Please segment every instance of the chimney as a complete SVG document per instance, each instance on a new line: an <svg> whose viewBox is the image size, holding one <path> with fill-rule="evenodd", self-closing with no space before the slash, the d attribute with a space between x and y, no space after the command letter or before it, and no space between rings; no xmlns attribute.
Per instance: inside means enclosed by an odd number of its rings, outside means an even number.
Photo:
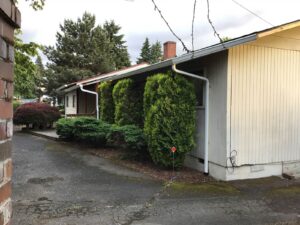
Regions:
<svg viewBox="0 0 300 225"><path fill-rule="evenodd" d="M166 42L164 44L164 49L163 60L166 60L171 58L176 57L176 42L170 41Z"/></svg>

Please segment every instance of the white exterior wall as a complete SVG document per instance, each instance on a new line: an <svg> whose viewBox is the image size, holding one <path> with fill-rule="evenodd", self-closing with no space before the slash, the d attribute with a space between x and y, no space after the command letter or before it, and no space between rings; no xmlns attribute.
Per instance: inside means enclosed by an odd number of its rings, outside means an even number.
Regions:
<svg viewBox="0 0 300 225"><path fill-rule="evenodd" d="M193 69L204 70L205 76L207 76L210 82L210 108L209 131L209 161L214 164L226 166L226 156L227 152L226 147L226 137L227 93L227 71L228 55L227 50L201 59L195 63L196 65L187 66L184 70ZM200 159L204 159L204 137L205 107L201 108L197 108L197 130L196 141L197 145L196 149L190 152L186 157L185 165L194 168L203 172L203 163L198 160Z"/></svg>
<svg viewBox="0 0 300 225"><path fill-rule="evenodd" d="M227 141L228 157L231 151L236 150L237 154L236 161L238 166L246 166L247 169L242 172L243 168L237 168L236 173L240 173L236 177L232 174L228 174L226 179L254 178L249 165L258 164L262 166L260 168L256 167L257 177L271 175L281 175L283 162L296 161L300 161L300 50L300 41L295 42L295 38L291 38L290 34L297 34L300 36L299 27L295 30L280 33L276 36L266 37L250 44L238 46L229 50L228 71L228 109L227 132L228 136ZM266 170L270 167L269 171Z"/></svg>
<svg viewBox="0 0 300 225"><path fill-rule="evenodd" d="M67 93L65 95L65 114L68 115L73 114L77 114L77 92L75 91ZM73 96L75 96L75 104L73 107ZM68 95L69 103L67 107L67 104L67 97Z"/></svg>

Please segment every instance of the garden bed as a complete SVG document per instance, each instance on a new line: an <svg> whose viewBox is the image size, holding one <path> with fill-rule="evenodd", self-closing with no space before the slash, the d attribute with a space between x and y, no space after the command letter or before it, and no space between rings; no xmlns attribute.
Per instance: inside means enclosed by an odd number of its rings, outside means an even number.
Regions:
<svg viewBox="0 0 300 225"><path fill-rule="evenodd" d="M214 181L212 177L204 175L203 173L186 167L182 167L182 168L174 172L170 170L159 168L154 164L150 161L137 161L130 159L126 159L126 150L111 148L103 148L99 149L91 149L87 151L96 156L111 160L126 167L142 173L147 175L155 179L162 181L169 181L173 179L178 182L191 183L204 183Z"/></svg>

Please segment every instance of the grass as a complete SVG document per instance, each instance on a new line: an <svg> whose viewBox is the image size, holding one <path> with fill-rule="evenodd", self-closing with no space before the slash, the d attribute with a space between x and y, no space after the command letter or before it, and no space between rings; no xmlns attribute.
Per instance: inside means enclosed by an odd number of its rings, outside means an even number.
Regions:
<svg viewBox="0 0 300 225"><path fill-rule="evenodd" d="M295 195L299 196L300 194L300 186L295 186L291 185L291 186L276 188L272 189L269 193L270 195L275 196L283 197L284 196L297 196Z"/></svg>
<svg viewBox="0 0 300 225"><path fill-rule="evenodd" d="M187 192L200 193L219 194L238 194L241 192L240 191L231 185L227 183L223 182L204 183L198 184L191 184L179 182L175 182L170 185L170 189L174 191L183 191Z"/></svg>

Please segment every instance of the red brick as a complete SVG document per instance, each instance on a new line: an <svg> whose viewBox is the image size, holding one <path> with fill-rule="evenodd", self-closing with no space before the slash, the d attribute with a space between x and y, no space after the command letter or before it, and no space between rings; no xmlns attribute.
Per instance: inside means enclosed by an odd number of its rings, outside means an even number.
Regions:
<svg viewBox="0 0 300 225"><path fill-rule="evenodd" d="M169 41L164 43L164 48L163 59L166 60L172 58L176 56L176 42Z"/></svg>
<svg viewBox="0 0 300 225"><path fill-rule="evenodd" d="M7 180L11 179L13 171L12 161L11 159L9 160L5 163L4 172L4 176L6 180Z"/></svg>
<svg viewBox="0 0 300 225"><path fill-rule="evenodd" d="M5 39L12 43L14 42L14 28L7 24L4 20L5 19L0 18L0 36L1 36Z"/></svg>
<svg viewBox="0 0 300 225"><path fill-rule="evenodd" d="M9 17L11 17L12 3L10 0L1 0L0 3L0 7L5 14Z"/></svg>
<svg viewBox="0 0 300 225"><path fill-rule="evenodd" d="M0 100L0 119L12 119L13 115L13 110L12 103L10 102L8 102L4 100Z"/></svg>
<svg viewBox="0 0 300 225"><path fill-rule="evenodd" d="M6 81L0 80L0 98L3 98L4 96L4 91L6 87Z"/></svg>
<svg viewBox="0 0 300 225"><path fill-rule="evenodd" d="M13 98L13 91L14 93L13 83L11 82L6 82L7 94L5 97L7 101L11 101Z"/></svg>
<svg viewBox="0 0 300 225"><path fill-rule="evenodd" d="M6 122L0 122L0 140L4 140L7 139L7 127Z"/></svg>
<svg viewBox="0 0 300 225"><path fill-rule="evenodd" d="M0 161L4 161L10 158L11 158L11 151L12 145L12 141L7 141L1 144L0 145L0 150L1 148L0 155Z"/></svg>
<svg viewBox="0 0 300 225"><path fill-rule="evenodd" d="M15 22L18 27L21 27L21 14L18 8L14 8L16 9L15 12Z"/></svg>
<svg viewBox="0 0 300 225"><path fill-rule="evenodd" d="M11 182L9 181L0 188L0 203L3 204L3 202L10 198L12 190L11 189Z"/></svg>
<svg viewBox="0 0 300 225"><path fill-rule="evenodd" d="M0 78L2 78L6 80L13 81L13 63L5 62L0 60Z"/></svg>

